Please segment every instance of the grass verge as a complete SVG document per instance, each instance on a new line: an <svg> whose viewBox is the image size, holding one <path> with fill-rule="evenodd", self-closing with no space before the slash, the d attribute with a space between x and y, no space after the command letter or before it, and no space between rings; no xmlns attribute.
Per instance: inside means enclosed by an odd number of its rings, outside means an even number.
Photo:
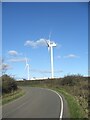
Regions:
<svg viewBox="0 0 90 120"><path fill-rule="evenodd" d="M24 95L25 93L20 87L18 90L8 94L3 95L2 98L2 105L3 105L16 99Z"/></svg>
<svg viewBox="0 0 90 120"><path fill-rule="evenodd" d="M62 93L67 101L70 113L70 118L85 118L85 114L81 107L76 100L75 97L66 92L64 89L56 88L52 89L58 92L58 93Z"/></svg>

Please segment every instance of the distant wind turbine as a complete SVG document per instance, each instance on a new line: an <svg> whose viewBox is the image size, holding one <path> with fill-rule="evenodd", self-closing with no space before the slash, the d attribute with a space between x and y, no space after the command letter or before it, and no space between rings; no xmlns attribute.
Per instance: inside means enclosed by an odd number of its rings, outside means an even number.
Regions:
<svg viewBox="0 0 90 120"><path fill-rule="evenodd" d="M27 80L30 80L29 75L30 68L28 67L30 67L27 61L27 58L25 58L26 66L25 64L25 69L27 69Z"/></svg>
<svg viewBox="0 0 90 120"><path fill-rule="evenodd" d="M47 45L48 47L48 51L50 51L51 55L51 78L54 78L54 73L53 60L53 47L56 47L56 43L51 41L50 42L51 32L49 35L49 40L46 40Z"/></svg>

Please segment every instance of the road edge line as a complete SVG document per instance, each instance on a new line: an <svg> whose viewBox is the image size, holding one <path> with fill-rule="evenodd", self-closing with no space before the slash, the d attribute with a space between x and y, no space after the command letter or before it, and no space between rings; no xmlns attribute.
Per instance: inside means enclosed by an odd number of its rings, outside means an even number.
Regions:
<svg viewBox="0 0 90 120"><path fill-rule="evenodd" d="M46 89L49 90L55 93L59 96L61 103L61 110L59 118L59 120L61 120L63 116L63 110L64 106L63 108L64 104L63 106L63 100L60 94L54 90L50 89Z"/></svg>

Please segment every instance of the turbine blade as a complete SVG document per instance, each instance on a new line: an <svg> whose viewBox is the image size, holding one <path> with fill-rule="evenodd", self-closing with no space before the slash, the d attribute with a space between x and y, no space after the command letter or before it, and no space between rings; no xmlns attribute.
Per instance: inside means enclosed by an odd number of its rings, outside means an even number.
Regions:
<svg viewBox="0 0 90 120"><path fill-rule="evenodd" d="M27 64L24 69L26 70L27 68Z"/></svg>
<svg viewBox="0 0 90 120"><path fill-rule="evenodd" d="M49 41L51 37L51 31L49 34Z"/></svg>
<svg viewBox="0 0 90 120"><path fill-rule="evenodd" d="M27 58L25 58L26 64L27 66Z"/></svg>
<svg viewBox="0 0 90 120"><path fill-rule="evenodd" d="M49 46L48 42L45 38L45 41L47 45L48 46Z"/></svg>
<svg viewBox="0 0 90 120"><path fill-rule="evenodd" d="M48 51L50 51L50 47L48 47Z"/></svg>
<svg viewBox="0 0 90 120"><path fill-rule="evenodd" d="M50 41L49 39L48 44L50 47Z"/></svg>

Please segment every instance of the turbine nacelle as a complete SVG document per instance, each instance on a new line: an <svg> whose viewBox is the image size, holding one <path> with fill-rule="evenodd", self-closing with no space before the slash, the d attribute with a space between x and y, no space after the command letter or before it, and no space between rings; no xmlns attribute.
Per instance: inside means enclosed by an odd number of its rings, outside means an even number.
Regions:
<svg viewBox="0 0 90 120"><path fill-rule="evenodd" d="M50 46L55 47L56 47L56 43L54 42L52 42L51 41Z"/></svg>
<svg viewBox="0 0 90 120"><path fill-rule="evenodd" d="M46 40L46 43L48 47L56 47L56 43L52 41L48 40Z"/></svg>

